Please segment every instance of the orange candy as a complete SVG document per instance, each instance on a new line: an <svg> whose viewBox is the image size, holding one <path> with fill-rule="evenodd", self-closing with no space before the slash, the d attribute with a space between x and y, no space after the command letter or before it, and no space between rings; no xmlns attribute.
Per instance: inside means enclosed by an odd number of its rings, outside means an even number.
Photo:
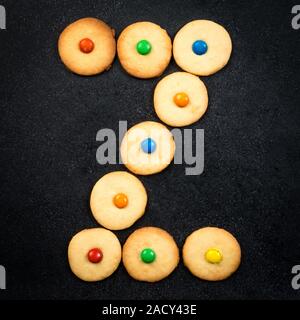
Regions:
<svg viewBox="0 0 300 320"><path fill-rule="evenodd" d="M178 107L183 107L187 106L187 105L189 102L189 98L187 94L183 92L179 93L177 93L174 97L173 99L175 103Z"/></svg>
<svg viewBox="0 0 300 320"><path fill-rule="evenodd" d="M79 46L80 50L84 53L89 53L93 51L94 47L94 42L91 40L87 38L85 38L80 41Z"/></svg>
<svg viewBox="0 0 300 320"><path fill-rule="evenodd" d="M128 202L128 199L126 195L122 193L118 193L118 194L114 196L113 201L115 206L119 208L123 208L127 206Z"/></svg>

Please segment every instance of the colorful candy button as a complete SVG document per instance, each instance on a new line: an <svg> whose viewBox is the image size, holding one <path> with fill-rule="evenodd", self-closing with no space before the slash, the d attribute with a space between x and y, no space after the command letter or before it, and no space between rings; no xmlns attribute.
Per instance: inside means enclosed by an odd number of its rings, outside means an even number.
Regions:
<svg viewBox="0 0 300 320"><path fill-rule="evenodd" d="M207 261L208 262L213 264L217 264L221 262L223 258L221 252L219 250L215 249L208 249L205 254L205 258Z"/></svg>
<svg viewBox="0 0 300 320"><path fill-rule="evenodd" d="M113 201L114 205L119 208L123 208L127 206L128 204L128 199L126 195L122 193L119 193L114 196Z"/></svg>
<svg viewBox="0 0 300 320"><path fill-rule="evenodd" d="M155 252L150 248L147 248L143 249L140 255L141 259L144 263L151 263L155 260L156 256Z"/></svg>
<svg viewBox="0 0 300 320"><path fill-rule="evenodd" d="M91 249L88 253L88 258L91 263L97 263L101 262L102 258L103 258L103 254L102 251L98 248L95 248Z"/></svg>
<svg viewBox="0 0 300 320"><path fill-rule="evenodd" d="M141 147L144 152L149 154L155 152L156 148L156 144L154 140L150 138L148 138L144 140L141 143Z"/></svg>
<svg viewBox="0 0 300 320"><path fill-rule="evenodd" d="M193 43L192 48L193 52L197 55L202 55L206 53L208 49L207 43L205 41L201 40L197 40Z"/></svg>
<svg viewBox="0 0 300 320"><path fill-rule="evenodd" d="M94 47L94 42L88 38L85 38L80 41L79 46L80 50L84 53L89 53L93 51Z"/></svg>
<svg viewBox="0 0 300 320"><path fill-rule="evenodd" d="M141 40L137 43L136 48L137 52L142 55L146 55L150 53L152 48L152 47L149 41L145 40Z"/></svg>
<svg viewBox="0 0 300 320"><path fill-rule="evenodd" d="M175 95L173 99L175 104L179 107L183 107L187 106L189 102L189 98L187 94L183 92L180 92Z"/></svg>

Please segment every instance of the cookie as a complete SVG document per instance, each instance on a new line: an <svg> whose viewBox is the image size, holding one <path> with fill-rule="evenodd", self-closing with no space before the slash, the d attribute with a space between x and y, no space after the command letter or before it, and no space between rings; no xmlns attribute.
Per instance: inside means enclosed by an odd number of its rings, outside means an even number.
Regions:
<svg viewBox="0 0 300 320"><path fill-rule="evenodd" d="M114 31L106 24L102 21L95 18L84 18L74 22L65 28L59 37L58 46L58 51L61 59L65 66L73 72L80 75L89 76L101 73L102 72L110 67L114 59L116 51L116 42L114 36Z"/></svg>
<svg viewBox="0 0 300 320"><path fill-rule="evenodd" d="M207 228L202 228L195 231L187 237L183 247L183 260L185 265L190 271L195 276L202 279L212 281L219 281L227 278L236 271L240 264L241 256L241 250L238 242L233 235L223 229L212 227L205 227Z"/></svg>
<svg viewBox="0 0 300 320"><path fill-rule="evenodd" d="M117 269L121 259L121 246L118 239L111 231L101 228L94 228L92 229L86 229L81 231L74 236L69 243L68 252L69 265L73 273L79 278L85 281L93 282L102 280L108 277Z"/></svg>
<svg viewBox="0 0 300 320"><path fill-rule="evenodd" d="M197 76L184 72L175 72L163 78L157 85L154 92L154 106L156 113L160 120L171 126L176 127L187 126L197 121L202 117L206 110L208 105L208 95L206 87L202 81Z"/></svg>
<svg viewBox="0 0 300 320"><path fill-rule="evenodd" d="M117 42L117 48L119 60L122 66L129 74L138 78L149 78L156 77L163 73L170 61L172 53L172 42L166 31L156 24L149 22L138 22L133 24L132 24L125 28L120 35Z"/></svg>
<svg viewBox="0 0 300 320"><path fill-rule="evenodd" d="M147 193L141 181L131 174L124 171L115 171L117 172L112 172L105 175L97 181L92 190L90 198L90 205L93 215L99 224L110 230L120 230L128 228L133 224L144 214L147 202Z"/></svg>
<svg viewBox="0 0 300 320"><path fill-rule="evenodd" d="M213 74L223 68L228 63L232 49L232 44L231 39L227 31L220 25L212 21L206 20L196 20L188 23L179 30L174 39L173 46L173 52L174 58L178 66L184 70L191 73L202 76L207 76Z"/></svg>
<svg viewBox="0 0 300 320"><path fill-rule="evenodd" d="M160 172L168 166L174 157L175 149L175 143L171 132L163 125L159 123L151 121L146 121L138 124L129 129L122 140L120 152L122 160L126 167L135 174L144 175L148 175Z"/></svg>
<svg viewBox="0 0 300 320"><path fill-rule="evenodd" d="M172 236L164 230L154 227L144 227L135 231L129 236L124 245L123 248L122 260L125 267L130 276L139 281L155 282L163 279L173 272L179 262L179 250Z"/></svg>

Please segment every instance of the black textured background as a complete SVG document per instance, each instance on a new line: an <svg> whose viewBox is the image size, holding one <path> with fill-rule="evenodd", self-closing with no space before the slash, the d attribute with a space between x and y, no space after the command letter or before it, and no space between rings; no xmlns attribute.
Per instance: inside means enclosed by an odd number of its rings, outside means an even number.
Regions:
<svg viewBox="0 0 300 320"><path fill-rule="evenodd" d="M0 102L1 176L0 263L7 268L7 290L0 290L0 299L110 299L193 298L197 299L250 298L300 298L300 292L291 288L291 267L300 263L299 171L299 104L300 32L291 28L291 8L296 3L287 1L216 1L212 0L160 1L83 1L65 0L27 1L1 0L7 11L7 31L0 30ZM158 79L139 80L125 74L116 59L110 71L98 76L87 78L77 76L65 70L57 54L57 39L64 27L75 20L87 16L96 16L116 29L117 35L128 25L139 20L153 21L164 27L173 38L181 26L194 19L211 19L224 25L232 37L234 51L228 66L220 72L204 79L210 98L208 111L202 120L190 128L205 128L205 172L199 176L185 176L184 165L172 165L161 174L141 178L148 190L149 202L146 214L128 230L116 232L121 242L137 227L152 225L164 228L172 234L181 248L188 233L202 226L213 225L226 228L239 238L243 255L241 267L236 274L224 282L210 283L196 279L184 268L182 262L172 275L160 283L150 284L137 282L130 278L122 265L113 276L100 283L85 283L76 278L69 270L66 253L68 242L74 234L84 228L97 226L89 210L89 193L95 181L107 172L125 168L121 165L98 165L95 158L98 143L95 139L97 131L102 128L117 129L119 120L128 120L129 126L145 120L158 120L152 106L152 94ZM180 69L172 62L164 75Z"/></svg>

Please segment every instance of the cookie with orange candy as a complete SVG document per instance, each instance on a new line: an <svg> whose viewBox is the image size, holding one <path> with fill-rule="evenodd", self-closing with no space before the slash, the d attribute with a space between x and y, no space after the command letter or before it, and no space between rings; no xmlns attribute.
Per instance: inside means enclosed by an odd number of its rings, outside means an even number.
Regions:
<svg viewBox="0 0 300 320"><path fill-rule="evenodd" d="M121 230L129 227L144 214L147 202L147 193L141 181L133 175L124 171L116 171L107 174L100 178L93 187L90 198L90 205L93 215L99 224L110 230Z"/></svg>
<svg viewBox="0 0 300 320"><path fill-rule="evenodd" d="M156 113L160 120L171 126L176 127L186 126L196 122L203 116L207 109L208 103L208 93L205 84L196 76L186 72L175 72L163 78L156 86L154 93L154 106Z"/></svg>

